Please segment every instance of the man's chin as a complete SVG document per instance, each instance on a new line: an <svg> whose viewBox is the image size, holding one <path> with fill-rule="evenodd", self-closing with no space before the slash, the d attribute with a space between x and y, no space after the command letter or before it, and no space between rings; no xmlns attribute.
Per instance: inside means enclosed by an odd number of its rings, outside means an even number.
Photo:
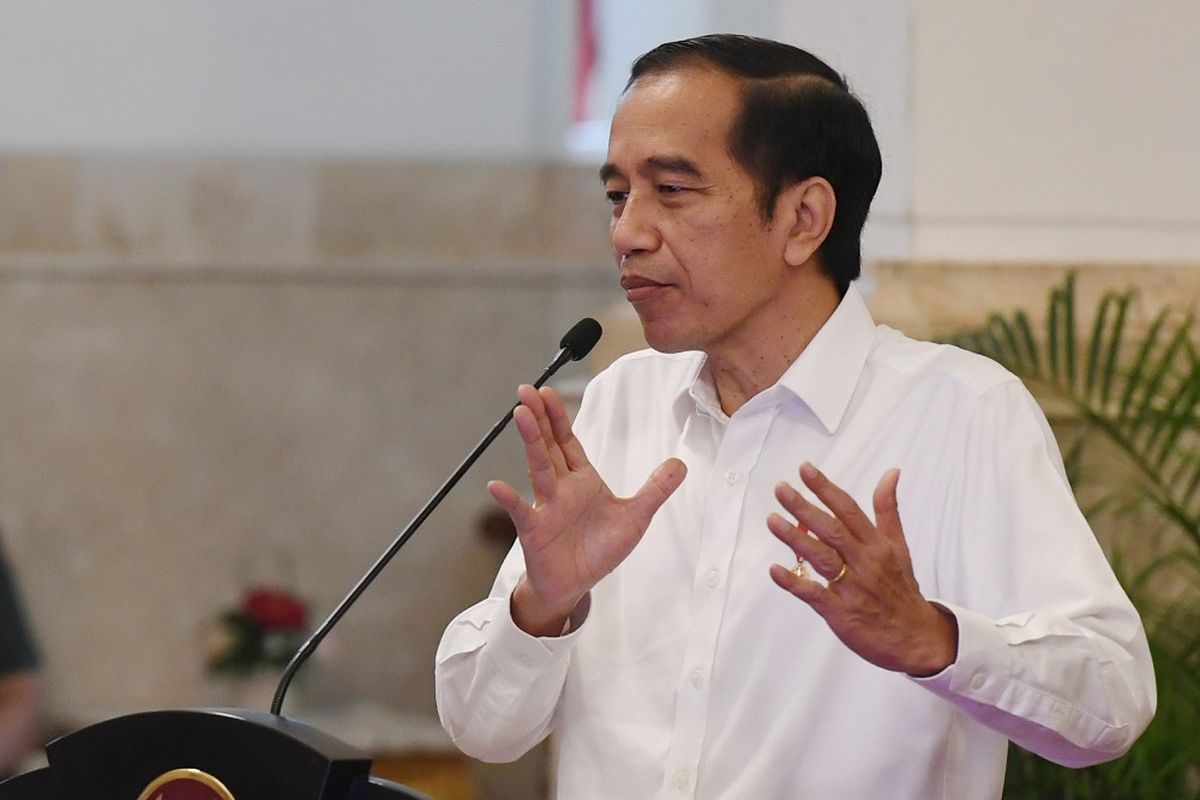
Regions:
<svg viewBox="0 0 1200 800"><path fill-rule="evenodd" d="M693 345L686 341L676 333L675 335L658 327L643 321L642 329L644 338L649 347L661 353L677 353L698 349Z"/></svg>

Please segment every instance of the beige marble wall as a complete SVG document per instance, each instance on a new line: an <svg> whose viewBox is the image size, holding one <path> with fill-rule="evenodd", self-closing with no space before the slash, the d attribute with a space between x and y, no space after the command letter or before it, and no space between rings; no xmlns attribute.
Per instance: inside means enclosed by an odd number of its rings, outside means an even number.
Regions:
<svg viewBox="0 0 1200 800"><path fill-rule="evenodd" d="M606 204L593 167L511 163L268 160L204 157L2 155L0 159L0 270L39 266L50 272L141 271L263 272L308 275L326 273L460 272L576 276L607 258Z"/></svg>
<svg viewBox="0 0 1200 800"><path fill-rule="evenodd" d="M978 324L990 313L1025 309L1036 327L1045 320L1050 290L1064 281L1068 273L1075 273L1078 310L1085 316L1095 309L1105 291L1135 289L1137 294L1130 310L1131 324L1145 325L1168 302L1181 310L1200 301L1200 253L1196 263L1061 263L883 262L870 266L871 308L877 319L918 338L938 338Z"/></svg>
<svg viewBox="0 0 1200 800"><path fill-rule="evenodd" d="M571 322L620 298L606 264L605 205L592 170L512 164L458 165L73 156L0 159L0 520L47 658L54 706L66 717L88 719L131 709L205 704L220 699L202 674L197 628L252 580L282 580L297 586L322 613L335 603L507 406L517 383L537 376ZM482 484L493 476L521 480L520 455L507 436L486 456L353 611L315 669L308 690L378 699L402 710L432 714L432 652L448 618L486 592L500 555L476 536L474 520L490 504ZM572 364L562 374L579 378L584 368Z"/></svg>

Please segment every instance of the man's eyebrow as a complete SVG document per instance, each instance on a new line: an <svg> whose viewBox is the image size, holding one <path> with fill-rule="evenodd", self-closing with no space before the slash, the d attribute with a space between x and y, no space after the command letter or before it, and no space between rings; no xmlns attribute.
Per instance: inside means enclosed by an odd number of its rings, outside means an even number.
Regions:
<svg viewBox="0 0 1200 800"><path fill-rule="evenodd" d="M668 172L687 177L698 178L702 176L701 171L697 165L691 160L681 156L652 156L646 160L645 164L653 170L661 172Z"/></svg>
<svg viewBox="0 0 1200 800"><path fill-rule="evenodd" d="M690 178L702 178L702 173L698 166L691 160L681 156L652 156L643 161L643 166L654 172L666 172ZM601 182L606 182L614 177L622 176L620 169L613 162L607 162L600 168L599 175Z"/></svg>

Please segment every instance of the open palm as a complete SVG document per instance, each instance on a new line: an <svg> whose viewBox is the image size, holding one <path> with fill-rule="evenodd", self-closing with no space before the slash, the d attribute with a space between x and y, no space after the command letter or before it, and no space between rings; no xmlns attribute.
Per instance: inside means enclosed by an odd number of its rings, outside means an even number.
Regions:
<svg viewBox="0 0 1200 800"><path fill-rule="evenodd" d="M626 558L644 534L655 512L682 482L687 469L679 459L670 459L659 466L636 494L626 499L615 496L592 466L574 433L560 399L551 388L538 390L526 385L519 388L520 405L513 416L523 441L535 502L531 506L510 485L497 480L488 484L489 493L505 508L516 528L526 562L526 574L513 596L513 618L531 633L558 632L571 612L593 586Z"/></svg>

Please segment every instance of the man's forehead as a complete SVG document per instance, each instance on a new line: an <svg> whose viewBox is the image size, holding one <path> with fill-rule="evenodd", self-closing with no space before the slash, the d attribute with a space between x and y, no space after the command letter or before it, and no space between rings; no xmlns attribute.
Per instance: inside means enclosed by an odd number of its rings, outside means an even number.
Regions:
<svg viewBox="0 0 1200 800"><path fill-rule="evenodd" d="M697 67L686 67L680 69L641 76L623 93L618 102L614 119L632 114L656 114L674 120L681 111L689 116L707 115L727 116L739 106L739 81L725 73L713 69Z"/></svg>
<svg viewBox="0 0 1200 800"><path fill-rule="evenodd" d="M644 172L667 172L699 175L706 160L711 160L713 147L725 155L730 126L739 107L736 80L715 70L696 67L642 76L623 95L613 119L609 143L609 159L600 172L602 180L634 169Z"/></svg>

